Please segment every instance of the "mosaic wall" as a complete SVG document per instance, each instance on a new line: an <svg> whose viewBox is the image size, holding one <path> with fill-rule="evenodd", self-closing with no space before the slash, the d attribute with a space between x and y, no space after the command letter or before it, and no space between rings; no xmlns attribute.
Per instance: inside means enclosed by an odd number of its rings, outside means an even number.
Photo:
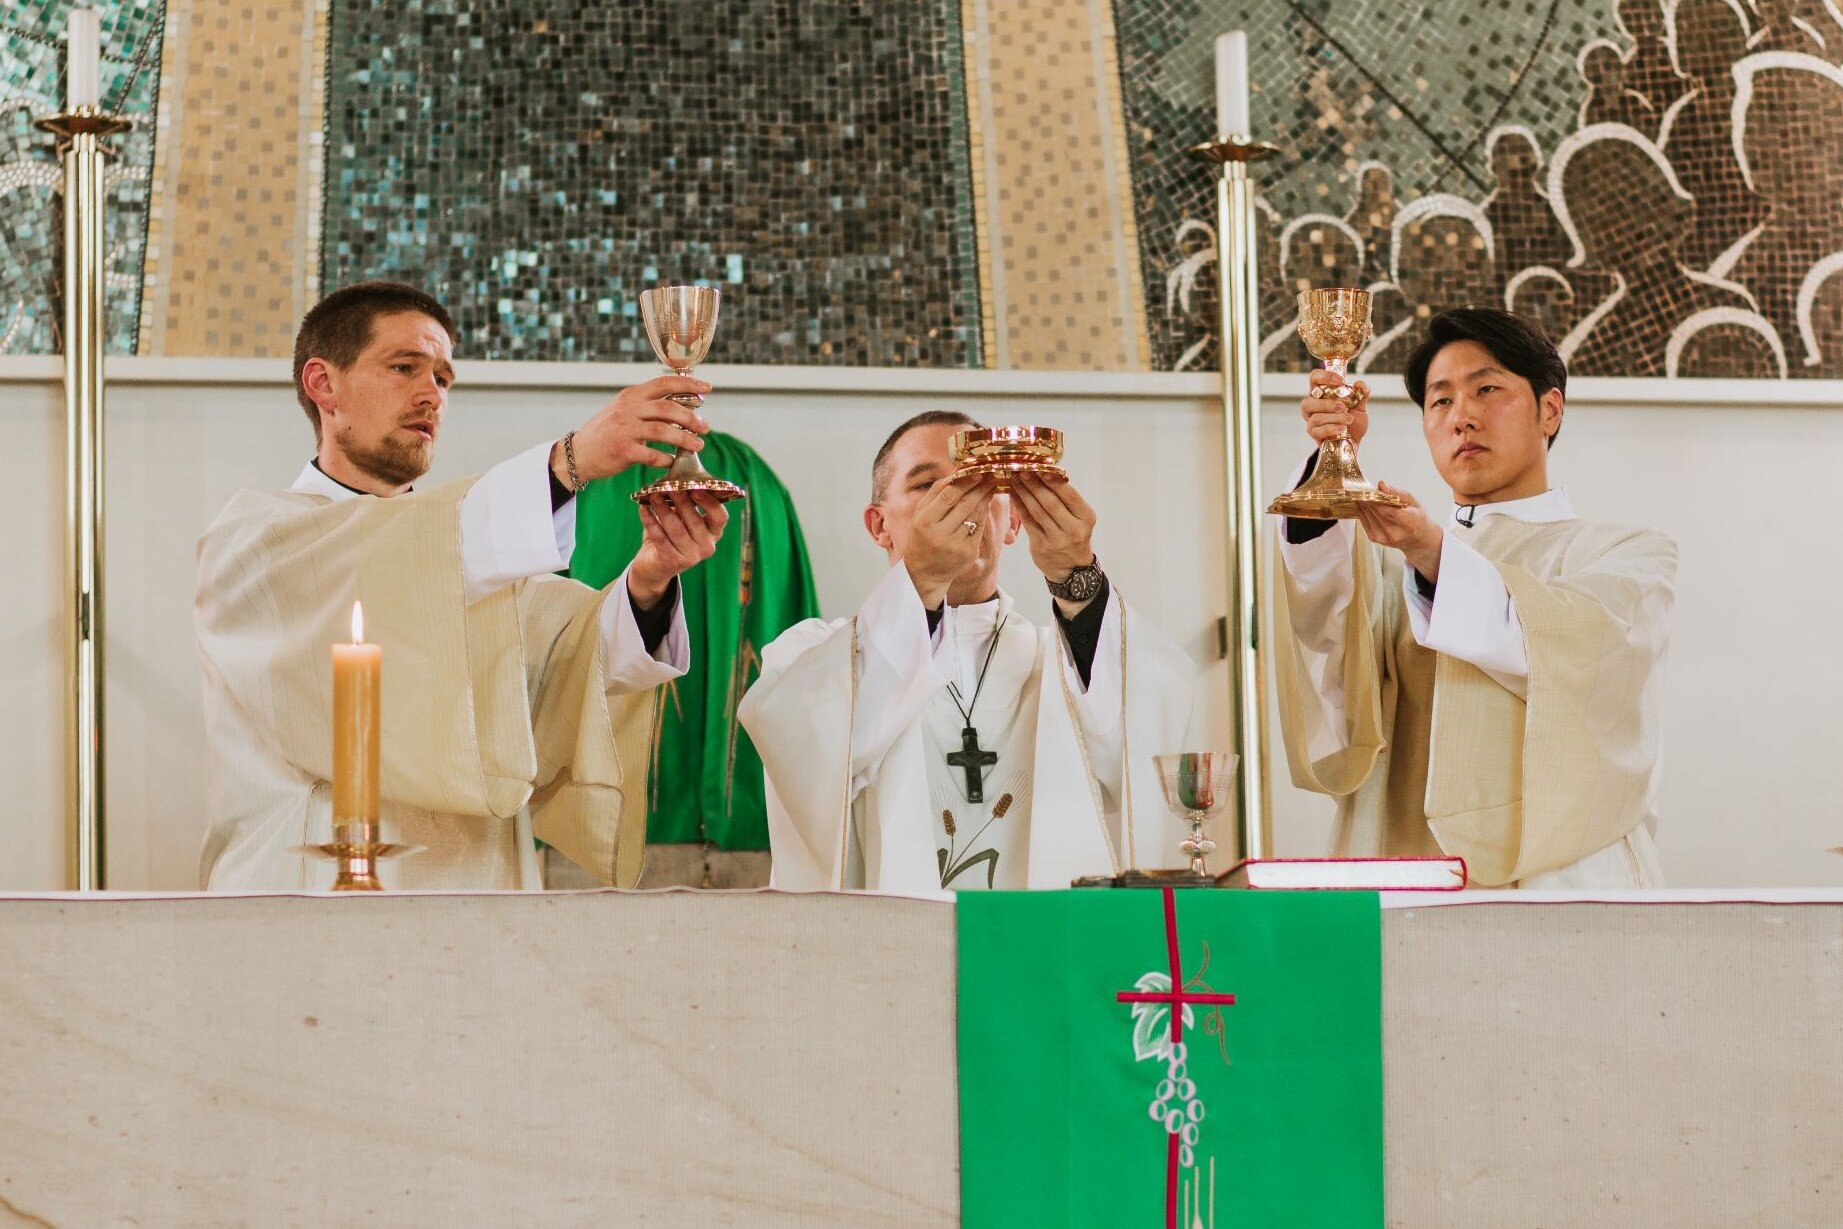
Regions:
<svg viewBox="0 0 1843 1229"><path fill-rule="evenodd" d="M45 353L57 351L61 314L61 176L52 137L34 128L32 120L61 110L64 93L62 45L71 5L61 0L3 0L0 4L0 353ZM154 156L154 128L150 121L116 142L123 155L112 164L106 181L111 199L107 236L110 350L133 352L141 307L150 171ZM165 7L142 0L98 0L87 5L100 13L105 51L99 75L103 102L109 109L153 119Z"/></svg>
<svg viewBox="0 0 1843 1229"><path fill-rule="evenodd" d="M1312 284L1365 284L1374 290L1376 336L1357 368L1397 372L1426 315L1457 302L1497 302L1543 320L1578 374L1649 376L1843 375L1843 115L1843 15L1821 0L1550 0L1306 3L1295 0L1116 0L1147 299L1165 308L1154 316L1154 366L1188 368L1215 364L1213 195L1208 175L1181 154L1184 140L1212 127L1211 40L1221 29L1247 27L1258 81L1252 122L1286 152L1262 171L1263 350L1269 369L1300 370L1310 361L1293 331L1292 290Z"/></svg>
<svg viewBox="0 0 1843 1229"><path fill-rule="evenodd" d="M145 118L112 175L111 280L113 345L156 354L280 355L321 287L373 275L425 283L454 307L471 357L645 359L634 292L661 277L718 281L729 291L717 362L1188 371L1216 365L1215 235L1210 171L1183 151L1213 130L1213 39L1227 28L1250 30L1256 129L1284 152L1260 167L1264 354L1271 370L1305 366L1290 307L1296 285L1360 283L1375 291L1377 333L1359 368L1396 370L1426 314L1457 302L1500 302L1543 320L1581 375L1843 376L1843 110L1843 12L1830 0L969 0L717 0L701 6L459 0L105 0L105 87L111 103ZM0 352L55 348L56 176L49 143L27 121L57 102L66 0L0 0Z"/></svg>
<svg viewBox="0 0 1843 1229"><path fill-rule="evenodd" d="M364 0L334 0L326 139L335 155L326 186L323 277L328 285L378 275L419 281L454 307L468 349L514 359L650 359L638 318L638 292L662 279L721 282L727 297L712 360L801 364L979 366L980 332L957 0L821 0L589 5L563 0L503 5L431 0L408 10Z"/></svg>

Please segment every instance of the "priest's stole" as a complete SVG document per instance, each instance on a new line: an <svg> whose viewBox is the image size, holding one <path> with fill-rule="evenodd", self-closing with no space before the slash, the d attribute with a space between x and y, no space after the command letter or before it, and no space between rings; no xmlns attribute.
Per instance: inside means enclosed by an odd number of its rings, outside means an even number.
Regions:
<svg viewBox="0 0 1843 1229"><path fill-rule="evenodd" d="M1169 1226L1185 1229L1377 1227L1384 1225L1379 906L1375 893L1091 889L1064 892L962 893L958 896L958 1029L963 1225L968 1229L1028 1226Z"/></svg>

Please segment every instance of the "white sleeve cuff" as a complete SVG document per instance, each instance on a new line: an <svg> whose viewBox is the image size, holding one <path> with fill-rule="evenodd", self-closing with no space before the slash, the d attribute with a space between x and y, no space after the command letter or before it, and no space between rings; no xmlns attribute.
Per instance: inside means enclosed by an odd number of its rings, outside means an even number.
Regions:
<svg viewBox="0 0 1843 1229"><path fill-rule="evenodd" d="M1415 590L1411 568L1404 577L1414 638L1424 647L1478 666L1519 697L1526 693L1529 664L1520 620L1508 590L1495 566L1454 534L1448 533L1442 546L1439 577L1430 610L1423 619L1418 612L1419 594Z"/></svg>
<svg viewBox="0 0 1843 1229"><path fill-rule="evenodd" d="M676 591L670 630L653 653L647 651L636 620L628 585L628 574L626 570L604 592L600 616L606 690L611 693L630 693L650 689L685 674L690 664L688 632L684 611L682 580Z"/></svg>
<svg viewBox="0 0 1843 1229"><path fill-rule="evenodd" d="M575 503L573 499L554 514L551 509L549 458L552 444L547 441L488 470L468 491L460 503L460 538L464 592L468 603L479 601L503 587L529 577L559 572L567 567L574 547Z"/></svg>
<svg viewBox="0 0 1843 1229"><path fill-rule="evenodd" d="M1417 583L1418 573L1410 566L1404 564L1402 589L1412 631L1416 642L1424 646L1428 643L1429 624L1434 612L1434 600L1425 596ZM1442 572L1442 581L1445 576L1444 550L1453 544L1450 535L1443 547Z"/></svg>
<svg viewBox="0 0 1843 1229"><path fill-rule="evenodd" d="M1279 551L1287 571L1301 590L1314 590L1340 580L1345 590L1352 586L1350 565L1354 543L1355 521L1344 519L1336 522L1329 530L1308 542L1296 544L1287 541L1282 519L1279 534Z"/></svg>

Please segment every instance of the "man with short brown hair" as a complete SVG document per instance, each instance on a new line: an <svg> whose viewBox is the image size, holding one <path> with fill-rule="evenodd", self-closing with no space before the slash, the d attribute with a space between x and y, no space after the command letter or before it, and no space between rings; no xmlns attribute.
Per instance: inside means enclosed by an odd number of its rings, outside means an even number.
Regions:
<svg viewBox="0 0 1843 1229"><path fill-rule="evenodd" d="M316 455L285 493L239 492L201 539L195 620L206 694L210 821L200 878L215 891L324 887L324 872L292 848L331 840L330 643L344 639L353 601L364 602L368 638L384 646L382 805L383 838L425 848L383 869L392 886L430 888L540 888L534 834L605 882L633 883L643 845L646 756L656 686L688 667L687 638L677 600L677 574L710 556L728 516L709 498L640 506L645 541L627 570L603 592L557 577L574 547L574 495L588 482L638 464L669 465L657 443L698 450L708 424L668 395L709 391L693 378L668 375L623 391L582 427L470 478L422 492L411 486L429 470L453 385L454 321L435 299L402 283L366 282L335 291L308 313L296 342L295 393L315 429Z"/></svg>

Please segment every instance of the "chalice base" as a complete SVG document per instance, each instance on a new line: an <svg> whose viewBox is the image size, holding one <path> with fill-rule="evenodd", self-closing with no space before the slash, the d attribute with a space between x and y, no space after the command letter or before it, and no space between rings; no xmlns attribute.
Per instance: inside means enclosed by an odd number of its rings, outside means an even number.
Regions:
<svg viewBox="0 0 1843 1229"><path fill-rule="evenodd" d="M746 498L747 491L738 485L714 476L704 469L695 452L679 451L671 466L662 477L634 492L631 498L637 503L673 503L675 497L693 492L701 492L723 503Z"/></svg>
<svg viewBox="0 0 1843 1229"><path fill-rule="evenodd" d="M1360 505L1402 507L1407 505L1401 497L1378 489L1364 477L1357 464L1354 447L1348 439L1327 441L1323 444L1312 476L1297 489L1280 495L1270 504L1267 512L1292 518L1319 520L1355 519Z"/></svg>
<svg viewBox="0 0 1843 1229"><path fill-rule="evenodd" d="M971 478L990 476L996 479L996 493L1003 493L1010 490L1012 479L1018 475L1028 473L1051 482L1065 482L1069 479L1066 471L1056 465L1029 458L1002 458L963 463L956 468L955 476Z"/></svg>

